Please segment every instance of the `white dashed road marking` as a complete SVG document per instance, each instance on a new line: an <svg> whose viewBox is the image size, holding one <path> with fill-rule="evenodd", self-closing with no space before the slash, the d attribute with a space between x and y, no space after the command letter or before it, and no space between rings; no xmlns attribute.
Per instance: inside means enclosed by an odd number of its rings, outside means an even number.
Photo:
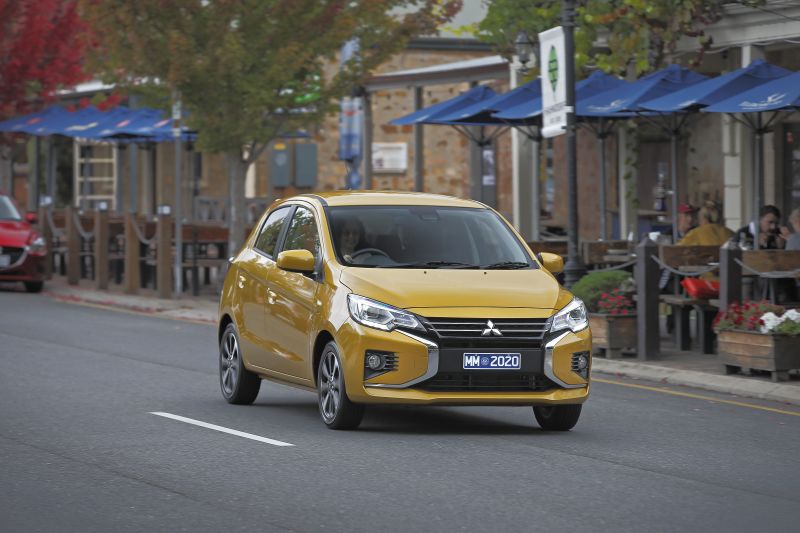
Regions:
<svg viewBox="0 0 800 533"><path fill-rule="evenodd" d="M189 418L165 412L150 412L150 414L167 418L217 431L257 441L276 446L286 447L287 446L294 446L293 444L256 435L239 431Z"/></svg>

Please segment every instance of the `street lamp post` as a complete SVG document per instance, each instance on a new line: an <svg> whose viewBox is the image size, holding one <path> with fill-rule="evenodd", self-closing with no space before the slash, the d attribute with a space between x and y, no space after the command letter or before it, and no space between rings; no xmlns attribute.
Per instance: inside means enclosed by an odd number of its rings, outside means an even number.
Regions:
<svg viewBox="0 0 800 533"><path fill-rule="evenodd" d="M583 265L578 252L578 231L577 170L577 149L576 142L574 57L575 53L574 40L575 14L575 0L564 0L562 6L562 25L564 29L566 84L566 122L568 197L568 258L564 268L565 284L569 288L580 279L587 271Z"/></svg>

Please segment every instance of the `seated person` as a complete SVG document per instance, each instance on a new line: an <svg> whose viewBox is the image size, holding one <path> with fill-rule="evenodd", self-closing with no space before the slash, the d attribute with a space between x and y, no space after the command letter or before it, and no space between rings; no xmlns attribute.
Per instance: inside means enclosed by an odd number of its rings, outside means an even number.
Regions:
<svg viewBox="0 0 800 533"><path fill-rule="evenodd" d="M689 231L677 244L689 246L694 245L711 245L722 246L734 235L732 231L719 223L721 218L720 211L714 201L706 201L704 205L700 209L698 215L699 226Z"/></svg>
<svg viewBox="0 0 800 533"><path fill-rule="evenodd" d="M783 249L785 245L785 240L781 235L779 229L780 212L778 208L773 205L765 205L760 209L758 221L759 227L759 249ZM738 242L750 248L754 248L753 241L756 225L755 221L739 229L736 234Z"/></svg>
<svg viewBox="0 0 800 533"><path fill-rule="evenodd" d="M678 205L677 210L677 228L678 234L672 242L677 242L689 233L693 229L697 226L696 216L697 212L697 208L689 203L683 203Z"/></svg>
<svg viewBox="0 0 800 533"><path fill-rule="evenodd" d="M789 222L792 227L793 233L785 232L786 238L786 250L800 250L800 208L795 208L791 213L789 217Z"/></svg>

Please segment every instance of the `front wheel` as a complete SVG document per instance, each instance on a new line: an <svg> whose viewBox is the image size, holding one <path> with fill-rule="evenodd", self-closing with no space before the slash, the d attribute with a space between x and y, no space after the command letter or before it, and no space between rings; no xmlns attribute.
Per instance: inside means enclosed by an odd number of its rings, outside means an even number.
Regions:
<svg viewBox="0 0 800 533"><path fill-rule="evenodd" d="M325 347L319 365L317 375L318 400L320 413L324 423L331 429L354 429L358 427L363 417L364 406L351 402L346 393L343 369L336 342L329 342Z"/></svg>
<svg viewBox="0 0 800 533"><path fill-rule="evenodd" d="M245 368L241 355L240 345L235 326L231 323L225 328L220 345L220 384L222 395L228 403L245 405L253 403L259 392L261 381L259 377Z"/></svg>
<svg viewBox="0 0 800 533"><path fill-rule="evenodd" d="M31 293L38 293L42 291L45 282L38 281L36 282L24 282L26 292Z"/></svg>
<svg viewBox="0 0 800 533"><path fill-rule="evenodd" d="M567 431L572 429L577 423L580 416L582 405L580 404L572 405L540 406L533 407L535 417L541 428L547 431Z"/></svg>

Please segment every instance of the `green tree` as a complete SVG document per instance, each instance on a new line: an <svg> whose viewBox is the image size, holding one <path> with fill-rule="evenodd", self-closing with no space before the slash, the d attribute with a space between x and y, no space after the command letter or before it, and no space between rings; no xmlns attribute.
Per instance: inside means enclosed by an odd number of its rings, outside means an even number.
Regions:
<svg viewBox="0 0 800 533"><path fill-rule="evenodd" d="M364 76L403 48L412 36L432 33L460 9L461 0L175 0L168 2L161 0L84 0L84 17L96 29L97 43L91 66L107 80L160 96L167 108L171 91L177 91L188 114L188 125L199 132L198 145L201 150L226 154L231 199L230 226L230 250L237 250L244 237L244 185L247 169L282 132L289 132L321 122ZM336 58L343 43L358 38L362 54L339 69Z"/></svg>
<svg viewBox="0 0 800 533"><path fill-rule="evenodd" d="M731 4L730 0L578 0L576 12L576 67L580 73L589 63L609 73L625 74L631 64L638 75L662 68L683 37L697 40L697 54L693 61L699 62L703 53L712 43L703 28L721 19L724 4ZM514 52L514 40L519 30L526 30L533 40L539 32L561 24L562 0L485 0L489 8L486 18L473 28L481 39L493 44L500 53L509 58ZM743 0L739 3L755 5L762 4L763 0Z"/></svg>

